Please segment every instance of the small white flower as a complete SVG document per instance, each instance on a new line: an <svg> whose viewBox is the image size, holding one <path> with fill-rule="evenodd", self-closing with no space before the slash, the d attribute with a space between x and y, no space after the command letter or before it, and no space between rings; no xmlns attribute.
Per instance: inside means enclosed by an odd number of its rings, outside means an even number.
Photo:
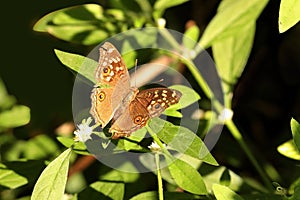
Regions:
<svg viewBox="0 0 300 200"><path fill-rule="evenodd" d="M155 142L152 142L151 145L148 146L149 149L153 152L160 152L161 151L161 147ZM164 145L163 143L164 147L166 147L165 143Z"/></svg>
<svg viewBox="0 0 300 200"><path fill-rule="evenodd" d="M167 21L163 18L159 18L157 21L158 28L163 29L161 28L165 28L166 22Z"/></svg>
<svg viewBox="0 0 300 200"><path fill-rule="evenodd" d="M233 111L231 109L225 108L221 111L221 112L219 116L218 115L218 120L224 123L224 122L232 119L233 115Z"/></svg>
<svg viewBox="0 0 300 200"><path fill-rule="evenodd" d="M94 127L90 127L90 122L91 124L92 120L89 116L89 118L85 120L86 119L83 119L81 124L77 125L77 129L78 130L74 131L75 136L75 140L83 142L85 142L90 139L92 139L91 136L91 135L93 131Z"/></svg>

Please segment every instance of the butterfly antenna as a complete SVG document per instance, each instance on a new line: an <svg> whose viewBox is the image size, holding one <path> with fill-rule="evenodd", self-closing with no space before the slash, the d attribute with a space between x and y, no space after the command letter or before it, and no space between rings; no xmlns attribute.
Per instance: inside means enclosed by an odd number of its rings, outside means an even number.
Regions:
<svg viewBox="0 0 300 200"><path fill-rule="evenodd" d="M134 74L136 78L137 65L138 60L136 58L135 63L135 72L134 73L136 74ZM137 84L136 79L135 77L135 88Z"/></svg>

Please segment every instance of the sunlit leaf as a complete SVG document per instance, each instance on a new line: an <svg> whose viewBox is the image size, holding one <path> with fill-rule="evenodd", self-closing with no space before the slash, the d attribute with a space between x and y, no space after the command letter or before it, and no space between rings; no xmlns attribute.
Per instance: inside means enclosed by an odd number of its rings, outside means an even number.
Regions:
<svg viewBox="0 0 300 200"><path fill-rule="evenodd" d="M213 43L212 47L213 51L214 59L215 60L218 73L222 80L222 84L227 103L227 108L230 104L227 102L231 101L231 94L235 84L241 75L247 62L249 56L252 48L255 32L255 23L253 22L244 26L238 31L235 32L230 36L224 39L219 40Z"/></svg>
<svg viewBox="0 0 300 200"><path fill-rule="evenodd" d="M206 186L205 185L201 176L197 170L195 169L190 165L185 162L178 159L173 158L173 159L166 155L165 156L166 160L168 164L168 168L172 176L179 187L191 193L198 194L207 194Z"/></svg>
<svg viewBox="0 0 300 200"><path fill-rule="evenodd" d="M57 137L57 140L66 147L68 148L72 147L73 151L78 154L85 155L90 155L90 153L88 152L86 147L84 143L82 142L75 142L73 138L61 137Z"/></svg>
<svg viewBox="0 0 300 200"><path fill-rule="evenodd" d="M297 160L300 160L300 153L295 144L293 140L290 140L286 142L279 146L278 146L277 150L283 155L289 158Z"/></svg>
<svg viewBox="0 0 300 200"><path fill-rule="evenodd" d="M182 43L185 48L192 49L194 48L198 40L200 34L200 30L198 26L196 25L191 26L193 27L188 28L185 32L183 36L183 40Z"/></svg>
<svg viewBox="0 0 300 200"><path fill-rule="evenodd" d="M28 186L32 187L35 183L37 179L42 171L44 169L45 165L43 160L20 160L16 161L6 162L4 163L7 168L8 169L12 170L17 174L27 179L27 186ZM1 177L0 179L1 181Z"/></svg>
<svg viewBox="0 0 300 200"><path fill-rule="evenodd" d="M178 104L180 106L175 108L177 109L180 109L185 108L201 99L198 93L193 90L193 89L183 85L173 85L169 87L169 88L177 90L181 92L182 94L181 98L180 99Z"/></svg>
<svg viewBox="0 0 300 200"><path fill-rule="evenodd" d="M155 2L155 3L153 7L154 7L154 12L153 14L156 19L162 16L163 12L168 8L182 4L190 0L158 0L156 1Z"/></svg>
<svg viewBox="0 0 300 200"><path fill-rule="evenodd" d="M139 173L130 173L132 172L136 172L139 170L134 165L132 162L128 161L127 162L123 162L118 168L118 169L113 170L109 170L107 173L103 174L101 174L100 179L103 180L113 180L117 179L114 177L123 177L119 179L122 180L126 183L133 183L137 181L141 176L141 174Z"/></svg>
<svg viewBox="0 0 300 200"><path fill-rule="evenodd" d="M215 16L210 22L208 26L205 30L200 40L200 47L207 48L215 41L232 35L236 32L240 32L243 27L247 24L251 24L255 22L258 17L268 2L268 0L254 0L250 1L244 0L237 1L233 0L224 0L220 3L217 14Z"/></svg>
<svg viewBox="0 0 300 200"><path fill-rule="evenodd" d="M62 63L63 64L74 71L79 73L83 76L89 80L93 83L95 83L94 74L95 69L96 71L97 65L98 63L95 61L86 57L76 54L65 52L59 50L55 50L55 53L59 59Z"/></svg>
<svg viewBox="0 0 300 200"><path fill-rule="evenodd" d="M42 18L35 24L34 29L35 31L46 32L50 33L56 37L67 41L80 43L87 45L96 44L108 37L110 32L116 33L118 28L116 26L111 20L105 19L102 7L97 4L87 4L83 5L75 6L58 10L48 14Z"/></svg>
<svg viewBox="0 0 300 200"><path fill-rule="evenodd" d="M70 148L66 150L59 156L48 165L42 173L39 178L33 190L32 196L31 198L32 200L49 199L63 199L65 187L66 186L67 176L69 165L69 159L71 155L71 148Z"/></svg>
<svg viewBox="0 0 300 200"><path fill-rule="evenodd" d="M135 150L140 151L138 150L144 151L144 148L142 147L138 144L145 136L147 132L145 128L141 128L143 129L140 129L131 134L129 140L123 139L125 140L122 140L124 146L124 150L128 151L133 150ZM119 146L119 142L121 142L120 140L118 143L118 147Z"/></svg>
<svg viewBox="0 0 300 200"><path fill-rule="evenodd" d="M248 191L266 191L264 187L260 185L255 182L254 183L250 185L244 178L238 175L232 171L223 166L218 166L220 167L212 167L207 169L209 169L209 173L201 171L199 172L206 175L203 175L203 179L205 182L206 186L209 191L213 189L212 188L213 184L218 183L223 185L225 183L227 187L228 187L232 190L237 191L241 190L241 188ZM255 183L255 187L253 186Z"/></svg>
<svg viewBox="0 0 300 200"><path fill-rule="evenodd" d="M207 163L214 165L218 165L218 164L209 151L201 139L197 135L186 128L181 126L176 126L169 122L163 120L159 118L153 118L149 124L152 130L157 131L156 133L159 138L171 148L179 152L201 160Z"/></svg>
<svg viewBox="0 0 300 200"><path fill-rule="evenodd" d="M243 198L230 189L228 187L216 184L214 184L212 188L213 188L213 192L217 200L243 200Z"/></svg>
<svg viewBox="0 0 300 200"><path fill-rule="evenodd" d="M29 140L24 147L24 156L28 159L36 159L47 158L47 156L53 156L59 150L57 145L49 136L42 134L44 135L39 135Z"/></svg>
<svg viewBox="0 0 300 200"><path fill-rule="evenodd" d="M107 31L99 29L97 26L89 24L84 24L80 25L66 25L60 26L50 25L48 26L47 31L54 36L63 40L69 41L86 45L90 45L97 44L106 39L109 35Z"/></svg>
<svg viewBox="0 0 300 200"><path fill-rule="evenodd" d="M0 164L0 185L8 188L13 189L17 188L28 183L27 179L19 174L12 170L7 168L8 167L1 163Z"/></svg>
<svg viewBox="0 0 300 200"><path fill-rule="evenodd" d="M294 142L296 146L297 147L299 152L300 152L300 124L294 119L292 119L291 122L291 126L293 137Z"/></svg>
<svg viewBox="0 0 300 200"><path fill-rule="evenodd" d="M12 106L16 103L16 100L14 96L10 95L9 95L7 91L4 83L0 77L0 108L4 109L2 110L10 108Z"/></svg>
<svg viewBox="0 0 300 200"><path fill-rule="evenodd" d="M125 189L124 184L121 179L121 177L114 177L116 178L115 180L99 181L93 183L87 188L78 194L79 199L88 199L90 200L107 199L122 200L124 196Z"/></svg>
<svg viewBox="0 0 300 200"><path fill-rule="evenodd" d="M194 195L186 193L180 192L164 192L164 198L167 200L172 199L189 200L194 199ZM155 200L159 199L158 197L158 193L155 191L148 191L136 195L129 199L132 200Z"/></svg>
<svg viewBox="0 0 300 200"><path fill-rule="evenodd" d="M29 107L21 105L15 105L17 106L13 106L12 109L8 110L6 110L0 113L0 127L8 128L12 128L20 126L25 125L30 122L30 111Z"/></svg>
<svg viewBox="0 0 300 200"><path fill-rule="evenodd" d="M286 31L300 21L300 1L298 0L281 0L280 5L279 15L278 22L279 28L279 32L282 33Z"/></svg>

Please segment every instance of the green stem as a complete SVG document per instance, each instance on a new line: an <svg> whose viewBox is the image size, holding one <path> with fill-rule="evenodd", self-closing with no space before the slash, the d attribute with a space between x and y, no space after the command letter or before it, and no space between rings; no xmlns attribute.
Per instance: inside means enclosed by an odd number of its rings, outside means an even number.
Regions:
<svg viewBox="0 0 300 200"><path fill-rule="evenodd" d="M163 39L166 39L169 43L176 51L181 52L182 49L180 44L175 40L172 34L170 34L168 30L164 28L160 29L159 30L160 34L165 38Z"/></svg>
<svg viewBox="0 0 300 200"><path fill-rule="evenodd" d="M162 175L161 177L160 165L159 154L160 153L156 153L155 156L157 171L158 186L159 200L163 200L164 199L163 194ZM157 136L155 132L148 126L148 122L145 127L155 142L159 145L161 149L167 156L172 157L172 156L169 151L168 151L160 140Z"/></svg>
<svg viewBox="0 0 300 200"><path fill-rule="evenodd" d="M157 173L158 187L159 200L163 200L164 199L163 192L162 175L161 177L160 164L159 153L156 153L155 156L156 165L157 169Z"/></svg>
<svg viewBox="0 0 300 200"><path fill-rule="evenodd" d="M244 141L242 136L241 134L232 120L227 120L225 123L227 127L230 131L232 135L239 144L244 151L255 168L261 177L266 187L271 191L273 191L273 187L267 175L261 167L248 147Z"/></svg>
<svg viewBox="0 0 300 200"><path fill-rule="evenodd" d="M248 158L257 171L260 175L264 183L268 189L273 190L273 187L267 175L263 169L260 166L252 153L249 148L244 141L242 136L232 120L226 120L225 124L235 139L240 145L246 154ZM180 58L180 59L187 67L190 71L200 87L201 87L206 96L210 99L211 99L213 107L216 109L217 113L220 113L224 107L218 100L214 98L214 95L210 88L195 65L191 61L186 59ZM197 56L203 49L198 46L200 45L196 45L196 47L195 52ZM174 41L172 41L173 46L179 47L177 46L180 44L174 44ZM170 41L170 37L168 34L168 41Z"/></svg>
<svg viewBox="0 0 300 200"><path fill-rule="evenodd" d="M226 120L225 124L235 139L240 145L242 149L243 149L247 156L250 161L260 175L264 183L268 189L273 190L273 187L266 173L265 172L258 163L251 151L244 141L242 136L232 120ZM221 112L223 108L222 104L216 99L215 100L214 96L206 82L203 78L198 70L194 65L188 64L187 66L195 78L197 82L202 89L206 96L211 99L213 107L216 109L217 113ZM188 63L187 61L186 64Z"/></svg>
<svg viewBox="0 0 300 200"><path fill-rule="evenodd" d="M169 151L168 151L160 140L157 136L155 132L148 126L148 122L145 127L146 127L147 130L153 139L160 147L163 152L164 153L168 156L171 157L172 157L172 156Z"/></svg>

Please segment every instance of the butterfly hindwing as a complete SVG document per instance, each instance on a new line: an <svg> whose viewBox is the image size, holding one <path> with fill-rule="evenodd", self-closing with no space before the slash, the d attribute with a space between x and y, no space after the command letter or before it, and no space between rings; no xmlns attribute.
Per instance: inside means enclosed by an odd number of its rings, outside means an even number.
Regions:
<svg viewBox="0 0 300 200"><path fill-rule="evenodd" d="M128 136L133 132L146 125L147 121L151 118L158 116L167 108L171 105L178 103L181 97L181 93L179 91L167 88L152 88L140 91L136 88L130 86L130 77L127 69L122 57L116 48L110 42L106 42L99 48L100 54L99 63L95 73L95 78L97 82L92 92L91 97L92 105L90 111L96 122L101 124L104 128L111 120L111 125L109 132L113 133L112 139L116 139L124 136Z"/></svg>

